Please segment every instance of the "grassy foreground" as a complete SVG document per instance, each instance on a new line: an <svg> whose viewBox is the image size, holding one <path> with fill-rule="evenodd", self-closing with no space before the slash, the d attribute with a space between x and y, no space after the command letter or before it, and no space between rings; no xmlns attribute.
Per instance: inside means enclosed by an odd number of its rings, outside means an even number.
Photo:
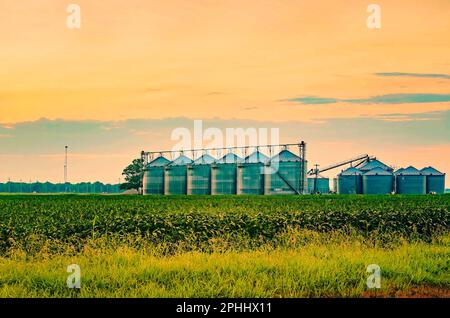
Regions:
<svg viewBox="0 0 450 318"><path fill-rule="evenodd" d="M0 195L0 297L375 297L450 297L450 195L434 196L233 196L228 197L194 196L171 197L46 195ZM370 274L366 271L369 264L377 264L381 269L381 289L368 289L366 282ZM77 264L81 270L81 289L68 289L66 282L68 277L67 266Z"/></svg>
<svg viewBox="0 0 450 318"><path fill-rule="evenodd" d="M450 257L450 236L435 238L432 243L402 241L391 247L380 247L337 233L320 234L313 232L286 233L286 247L263 246L253 250L238 250L217 245L216 249L206 253L199 251L165 253L163 247L132 248L125 245L105 247L102 240L86 245L82 252L75 255L47 255L44 250L39 256L31 257L20 251L14 251L7 257L0 258L0 297L374 297L450 297L449 261ZM78 264L81 270L81 289L75 291L66 287L67 265ZM381 269L381 289L368 289L366 283L369 275L366 271L368 264L378 264Z"/></svg>

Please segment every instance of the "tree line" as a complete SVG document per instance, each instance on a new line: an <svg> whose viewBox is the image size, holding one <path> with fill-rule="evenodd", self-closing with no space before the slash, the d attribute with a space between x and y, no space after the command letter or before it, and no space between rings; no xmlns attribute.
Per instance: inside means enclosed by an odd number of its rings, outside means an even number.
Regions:
<svg viewBox="0 0 450 318"><path fill-rule="evenodd" d="M100 182L85 182L73 184L71 183L58 183L56 184L48 182L41 183L41 182L28 183L20 182L8 182L4 183L0 183L0 193L118 193L122 192L119 184L104 184Z"/></svg>
<svg viewBox="0 0 450 318"><path fill-rule="evenodd" d="M9 181L5 183L0 183L0 193L95 193L120 193L126 190L134 190L139 191L142 187L142 179L144 168L144 164L140 158L132 161L132 163L125 168L122 173L125 177L125 181L120 184L104 184L100 182L83 182L74 184L70 183L59 183L41 182L37 181L33 183L17 182Z"/></svg>

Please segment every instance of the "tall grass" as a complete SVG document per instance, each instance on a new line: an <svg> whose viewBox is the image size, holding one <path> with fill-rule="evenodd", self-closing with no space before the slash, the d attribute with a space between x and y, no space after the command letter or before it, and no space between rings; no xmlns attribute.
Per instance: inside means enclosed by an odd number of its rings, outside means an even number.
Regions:
<svg viewBox="0 0 450 318"><path fill-rule="evenodd" d="M80 250L87 241L98 236L135 236L157 244L162 242L175 245L185 242L194 247L201 246L213 239L238 240L250 240L255 246L274 241L286 228L307 229L324 233L336 230L353 231L368 238L375 238L379 241L390 240L391 235L401 236L410 240L431 240L434 236L448 231L450 220L450 195L434 196L326 196L319 197L309 196L228 196L222 197L212 196L197 196L141 197L56 195L58 196L0 196L0 255L11 248L21 246L32 251L49 242L68 244Z"/></svg>
<svg viewBox="0 0 450 318"><path fill-rule="evenodd" d="M209 196L157 197L87 196L65 195L28 196L6 195L0 197L0 297L332 297L399 296L437 296L450 297L449 261L450 257L450 195L434 196L286 196L281 197L241 196L213 197ZM367 265L375 263L381 267L382 287L378 290L367 290ZM78 264L81 268L82 289L73 291L66 286L67 268L71 264Z"/></svg>
<svg viewBox="0 0 450 318"><path fill-rule="evenodd" d="M0 258L0 297L333 297L358 297L372 295L392 296L406 295L411 289L425 287L440 291L437 296L449 297L450 279L448 270L450 255L450 236L436 237L432 243L399 241L388 248L367 244L359 238L335 233L322 234L309 231L292 231L283 235L284 245L262 245L255 249L243 249L227 246L218 241L208 253L199 250L187 252L183 246L168 255L164 245L132 247L122 241L115 244L109 239L102 238L90 241L81 252L75 254L67 253L56 255L43 252L35 256L31 256L19 250L11 251L8 257ZM73 263L80 265L82 287L78 292L66 287L66 267ZM381 267L381 289L374 291L367 288L367 266L374 263Z"/></svg>

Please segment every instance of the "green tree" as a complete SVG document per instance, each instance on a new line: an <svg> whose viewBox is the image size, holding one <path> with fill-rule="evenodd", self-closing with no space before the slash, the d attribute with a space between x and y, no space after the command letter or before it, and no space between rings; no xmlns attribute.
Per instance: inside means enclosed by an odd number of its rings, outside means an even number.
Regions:
<svg viewBox="0 0 450 318"><path fill-rule="evenodd" d="M140 159L134 159L131 164L126 167L121 174L125 176L125 182L120 185L120 189L125 190L132 189L136 189L138 192L142 185L142 181L144 166L142 159L138 158Z"/></svg>

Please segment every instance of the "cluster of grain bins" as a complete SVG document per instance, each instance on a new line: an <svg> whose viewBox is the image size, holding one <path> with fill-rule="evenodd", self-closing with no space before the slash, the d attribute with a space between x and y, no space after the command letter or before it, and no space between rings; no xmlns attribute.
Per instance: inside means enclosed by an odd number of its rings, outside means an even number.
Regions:
<svg viewBox="0 0 450 318"><path fill-rule="evenodd" d="M337 192L340 194L390 194L388 193L409 194L444 193L445 183L445 175L433 168L429 167L419 170L411 166L406 168L402 168L394 172L392 168L377 160L372 160L357 168L351 167L341 172L337 177Z"/></svg>
<svg viewBox="0 0 450 318"><path fill-rule="evenodd" d="M271 158L258 151L256 151L243 159L234 153L229 153L218 159L206 154L194 160L182 155L172 161L160 156L149 163L145 168L143 180L143 194L180 194L197 195L254 194L258 195L269 194L301 194L306 192L306 161L288 150L283 150Z"/></svg>

